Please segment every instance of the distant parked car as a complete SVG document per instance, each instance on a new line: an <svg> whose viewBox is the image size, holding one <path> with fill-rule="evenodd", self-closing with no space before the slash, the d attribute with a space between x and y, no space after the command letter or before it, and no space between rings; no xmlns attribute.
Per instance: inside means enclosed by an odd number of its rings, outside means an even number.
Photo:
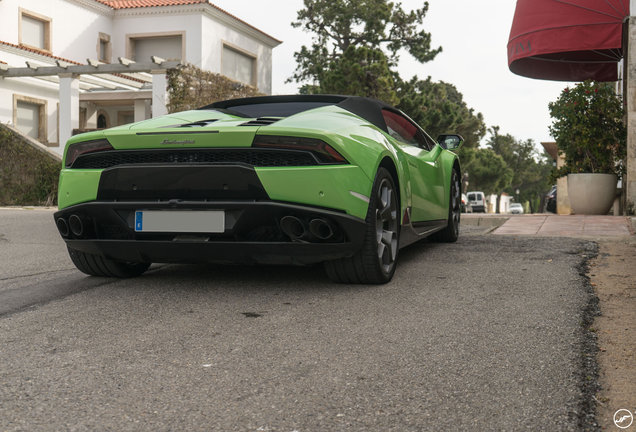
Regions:
<svg viewBox="0 0 636 432"><path fill-rule="evenodd" d="M461 198L461 212L466 213L471 213L473 212L472 207L470 204L466 195L462 193Z"/></svg>
<svg viewBox="0 0 636 432"><path fill-rule="evenodd" d="M480 191L473 191L467 193L468 202L472 208L472 212L477 212L486 213L486 202L484 193Z"/></svg>
<svg viewBox="0 0 636 432"><path fill-rule="evenodd" d="M522 205L519 203L511 203L509 209L510 213L515 214L524 214L524 210Z"/></svg>
<svg viewBox="0 0 636 432"><path fill-rule="evenodd" d="M557 186L553 185L551 189L546 195L545 199L546 205L546 210L549 212L556 213L557 204Z"/></svg>

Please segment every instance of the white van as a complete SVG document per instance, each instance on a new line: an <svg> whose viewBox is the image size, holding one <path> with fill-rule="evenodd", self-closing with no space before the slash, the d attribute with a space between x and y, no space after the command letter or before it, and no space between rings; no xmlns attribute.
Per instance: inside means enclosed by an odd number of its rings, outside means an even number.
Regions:
<svg viewBox="0 0 636 432"><path fill-rule="evenodd" d="M473 191L467 193L468 202L472 208L472 212L477 212L486 213L486 202L484 193L480 191Z"/></svg>

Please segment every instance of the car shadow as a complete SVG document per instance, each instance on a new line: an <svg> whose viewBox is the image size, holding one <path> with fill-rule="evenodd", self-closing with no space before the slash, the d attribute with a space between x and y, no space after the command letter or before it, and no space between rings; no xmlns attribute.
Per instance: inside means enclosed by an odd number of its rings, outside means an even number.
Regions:
<svg viewBox="0 0 636 432"><path fill-rule="evenodd" d="M155 264L140 279L146 284L152 284L156 281L159 286L177 286L195 290L238 290L243 293L284 292L297 292L302 291L315 292L320 291L331 292L335 290L342 291L351 291L369 289L375 285L340 284L332 282L327 276L322 265L318 264L306 266L249 265L189 264Z"/></svg>
<svg viewBox="0 0 636 432"><path fill-rule="evenodd" d="M206 264L153 264L149 270L139 278L146 283L152 283L156 282L160 285L185 285L210 289L222 286L238 287L242 290L250 290L259 291L270 289L292 291L300 288L310 290L350 290L372 289L383 285L345 284L332 282L326 275L323 265L319 264L304 266L272 265ZM400 250L396 274L400 274L400 268L418 264L429 254L447 245L423 239Z"/></svg>

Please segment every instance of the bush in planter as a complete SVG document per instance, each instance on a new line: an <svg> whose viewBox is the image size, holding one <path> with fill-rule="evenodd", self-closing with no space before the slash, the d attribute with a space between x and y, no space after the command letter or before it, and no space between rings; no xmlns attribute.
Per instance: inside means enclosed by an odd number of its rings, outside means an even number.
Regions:
<svg viewBox="0 0 636 432"><path fill-rule="evenodd" d="M555 178L574 173L600 173L615 174L621 178L624 171L627 143L622 99L615 93L614 86L610 84L585 81L572 88L565 88L557 100L548 105L553 122L549 129L565 159L565 165L555 172Z"/></svg>

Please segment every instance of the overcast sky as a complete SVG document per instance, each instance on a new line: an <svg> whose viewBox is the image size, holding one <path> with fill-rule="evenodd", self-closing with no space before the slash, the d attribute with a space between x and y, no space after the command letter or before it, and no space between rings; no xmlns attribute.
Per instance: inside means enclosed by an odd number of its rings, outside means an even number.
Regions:
<svg viewBox="0 0 636 432"><path fill-rule="evenodd" d="M506 47L516 4L515 0L429 0L429 11L424 21L424 29L431 33L433 47L442 46L443 50L433 61L423 64L418 63L407 53L402 54L398 71L404 79L416 75L422 79L431 76L433 80L454 84L463 95L468 106L483 114L487 127L499 125L502 133L509 133L519 139L532 139L537 143L551 140L548 127L551 122L547 106L550 101L554 101L567 83L536 80L517 76L508 70ZM211 0L217 5L283 42L273 50L273 94L292 94L297 92L297 84L286 84L285 80L292 75L295 68L293 53L311 42L310 35L299 29L292 28L290 24L303 4L303 0L274 0L267 2L251 0ZM422 0L403 0L402 4L407 11L422 5Z"/></svg>

